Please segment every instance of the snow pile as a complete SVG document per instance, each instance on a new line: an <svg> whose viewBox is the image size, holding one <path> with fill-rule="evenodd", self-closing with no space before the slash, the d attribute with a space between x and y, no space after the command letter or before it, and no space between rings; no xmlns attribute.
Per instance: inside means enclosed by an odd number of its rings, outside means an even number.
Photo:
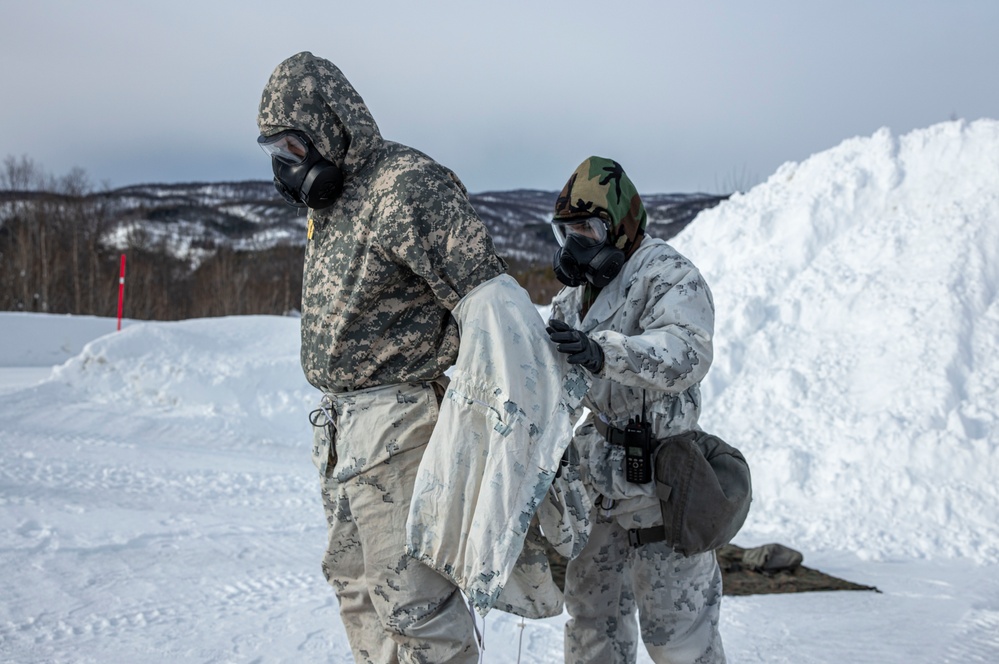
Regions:
<svg viewBox="0 0 999 664"><path fill-rule="evenodd" d="M298 431L298 443L311 437L306 415L314 406L318 393L306 381L299 365L299 319L264 316L246 316L171 322L132 323L119 333L102 336L87 344L78 355L53 371L52 380L63 384L95 406L111 406L123 412L156 411L173 418L204 418L222 428L251 432L257 437L283 439Z"/></svg>
<svg viewBox="0 0 999 664"><path fill-rule="evenodd" d="M785 542L805 550L850 549L867 558L955 556L993 562L999 559L999 426L999 122L992 120L943 123L899 137L884 128L870 137L850 139L801 163L786 163L765 183L702 214L673 244L701 267L713 291L717 310L716 359L706 384L704 425L744 449L754 471L755 503L742 539Z"/></svg>

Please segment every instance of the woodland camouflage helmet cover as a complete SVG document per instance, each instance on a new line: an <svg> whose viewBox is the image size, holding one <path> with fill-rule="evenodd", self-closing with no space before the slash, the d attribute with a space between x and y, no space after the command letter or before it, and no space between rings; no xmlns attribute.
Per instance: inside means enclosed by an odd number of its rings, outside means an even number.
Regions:
<svg viewBox="0 0 999 664"><path fill-rule="evenodd" d="M257 120L261 136L270 136L290 129L305 132L322 156L342 169L347 176L358 171L365 162L381 145L382 139L379 129L361 97L335 64L306 51L290 57L276 67L262 93Z"/></svg>
<svg viewBox="0 0 999 664"><path fill-rule="evenodd" d="M558 196L555 206L554 220L564 220L597 216L605 219L610 225L609 241L629 257L639 245L647 224L647 214L636 188L619 163L613 160L592 155L578 166Z"/></svg>

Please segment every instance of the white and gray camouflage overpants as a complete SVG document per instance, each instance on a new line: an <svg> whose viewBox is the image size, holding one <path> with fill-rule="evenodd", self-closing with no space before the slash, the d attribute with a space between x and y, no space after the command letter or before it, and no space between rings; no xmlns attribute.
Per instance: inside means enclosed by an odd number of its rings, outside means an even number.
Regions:
<svg viewBox="0 0 999 664"><path fill-rule="evenodd" d="M417 470L438 415L438 404L432 385L412 384L391 386L334 396L337 415L336 449L339 459L335 469L330 462L322 477L322 497L328 525L328 543L322 565L324 574L336 593L342 619L356 663L407 664L474 663L478 657L474 623L458 589L442 575L405 554L406 522Z"/></svg>
<svg viewBox="0 0 999 664"><path fill-rule="evenodd" d="M596 506L591 513L592 530L586 546L578 557L569 561L566 576L566 607L571 618L565 625L565 663L570 664L634 664L640 637L652 660L658 664L713 664L726 662L718 627L722 589L721 573L713 552L687 557L675 552L662 542L633 547L628 541L628 532L613 519L608 520Z"/></svg>

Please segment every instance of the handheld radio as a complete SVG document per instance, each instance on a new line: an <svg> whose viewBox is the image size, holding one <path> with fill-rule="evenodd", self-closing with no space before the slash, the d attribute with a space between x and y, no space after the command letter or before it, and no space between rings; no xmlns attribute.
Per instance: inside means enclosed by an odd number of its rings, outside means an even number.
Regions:
<svg viewBox="0 0 999 664"><path fill-rule="evenodd" d="M644 484L652 481L651 437L650 423L633 419L628 424L625 429L625 456L626 476L627 482Z"/></svg>
<svg viewBox="0 0 999 664"><path fill-rule="evenodd" d="M634 418L630 419L624 430L625 434L624 440L626 480L629 482L643 484L652 481L652 451L651 426L645 417L645 393L643 389L643 403L641 420Z"/></svg>

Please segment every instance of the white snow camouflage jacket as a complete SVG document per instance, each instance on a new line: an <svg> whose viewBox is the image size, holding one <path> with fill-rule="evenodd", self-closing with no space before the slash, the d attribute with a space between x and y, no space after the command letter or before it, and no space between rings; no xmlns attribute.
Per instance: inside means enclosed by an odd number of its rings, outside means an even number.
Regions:
<svg viewBox="0 0 999 664"><path fill-rule="evenodd" d="M541 533L561 555L571 558L578 554L588 537L590 504L575 465L568 466L557 480L555 474L570 440L579 405L590 383L587 371L567 364L548 339L544 322L524 290L509 275L499 275L470 291L452 311L462 333L459 352L438 420L420 466L407 524L408 553L454 581L482 616L494 607L533 618L561 614L563 594L554 582L541 539Z"/></svg>
<svg viewBox="0 0 999 664"><path fill-rule="evenodd" d="M552 301L552 316L584 332L601 345L606 361L596 376L583 404L591 410L574 439L581 459L583 479L593 494L604 496L617 502L610 512L624 528L640 528L661 524L661 514L653 483L641 485L625 481L623 448L609 443L593 428L592 419L598 417L611 426L624 428L629 418L641 415L645 395L645 411L657 439L697 428L701 404L699 382L705 377L713 357L714 304L709 288L697 268L666 242L646 235L638 248L625 263L620 274L599 293L584 318L580 319L583 287L563 289Z"/></svg>

